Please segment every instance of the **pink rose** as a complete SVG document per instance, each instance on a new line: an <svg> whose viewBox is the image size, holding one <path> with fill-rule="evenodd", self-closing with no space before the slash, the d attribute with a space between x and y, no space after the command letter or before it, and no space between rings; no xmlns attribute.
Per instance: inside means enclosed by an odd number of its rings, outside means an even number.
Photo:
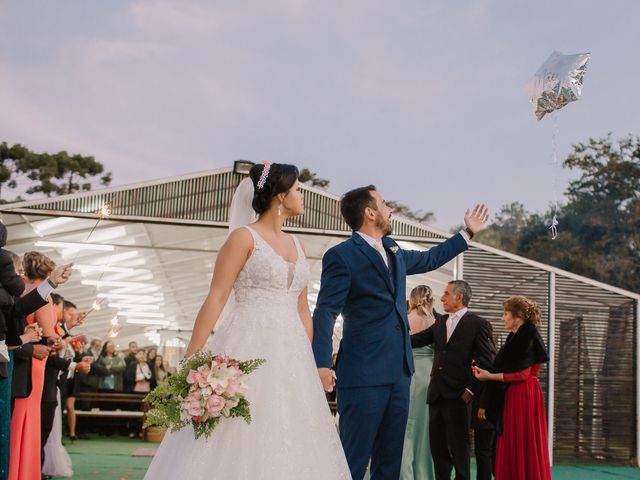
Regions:
<svg viewBox="0 0 640 480"><path fill-rule="evenodd" d="M235 394L238 389L238 382L234 379L230 379L227 386L226 393L229 396L231 396L235 395Z"/></svg>
<svg viewBox="0 0 640 480"><path fill-rule="evenodd" d="M197 383L198 381L199 376L198 372L194 370L190 370L187 377L187 383L192 384L190 385Z"/></svg>
<svg viewBox="0 0 640 480"><path fill-rule="evenodd" d="M195 400L191 400L189 403L188 410L189 415L193 417L200 416L202 416L204 412L204 408L201 406L200 402Z"/></svg>
<svg viewBox="0 0 640 480"><path fill-rule="evenodd" d="M211 417L215 417L219 416L220 412L225 406L225 400L221 397L217 395L212 395L208 400L206 404L207 410Z"/></svg>
<svg viewBox="0 0 640 480"><path fill-rule="evenodd" d="M202 395L202 394L201 390L195 390L191 392L190 392L187 398L190 401L198 401L201 399Z"/></svg>
<svg viewBox="0 0 640 480"><path fill-rule="evenodd" d="M225 392L225 388L222 384L218 383L217 383L213 391L214 391L215 394L219 396L223 394Z"/></svg>
<svg viewBox="0 0 640 480"><path fill-rule="evenodd" d="M206 387L209 383L208 381L208 377L210 373L210 370L208 366L204 365L198 368L198 378L197 376L198 385L202 388Z"/></svg>

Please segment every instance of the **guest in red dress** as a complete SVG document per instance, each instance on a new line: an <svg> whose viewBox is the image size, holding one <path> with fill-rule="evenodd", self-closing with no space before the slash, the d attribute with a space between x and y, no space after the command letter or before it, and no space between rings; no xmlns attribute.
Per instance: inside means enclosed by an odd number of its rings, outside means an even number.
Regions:
<svg viewBox="0 0 640 480"><path fill-rule="evenodd" d="M494 475L496 480L551 480L546 415L542 391L537 376L542 364L548 361L548 355L543 341L536 327L540 320L541 307L522 296L513 296L503 304L503 320L505 329L511 332L495 358L492 373L474 366L474 374L479 381L490 381L487 400L483 404L487 406L478 410L479 419L487 418L498 424L498 436L496 448L496 459Z"/></svg>

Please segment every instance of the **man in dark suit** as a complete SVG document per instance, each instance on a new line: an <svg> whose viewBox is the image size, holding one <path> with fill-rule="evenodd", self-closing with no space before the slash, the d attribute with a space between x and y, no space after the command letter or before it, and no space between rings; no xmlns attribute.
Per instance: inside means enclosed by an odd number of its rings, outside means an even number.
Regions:
<svg viewBox="0 0 640 480"><path fill-rule="evenodd" d="M84 359L89 358L93 359L90 364L89 371L80 373L75 376L75 380L76 392L81 393L85 392L94 393L98 391L102 382L103 378L109 374L108 370L102 363L97 361L100 357L102 342L100 339L95 338L90 342L89 349L81 353L80 357ZM89 410L94 407L100 406L89 401L84 400L78 401L77 405L80 410ZM83 433L78 435L84 436Z"/></svg>
<svg viewBox="0 0 640 480"><path fill-rule="evenodd" d="M426 252L403 250L388 236L391 232L391 209L372 185L354 190L344 195L341 202L341 214L354 233L350 239L332 248L324 255L320 291L313 316L314 324L313 349L321 381L328 392L333 388L335 376L332 369L332 341L334 324L337 316L342 315L344 326L337 369L337 404L340 417L340 435L353 480L362 479L371 458L371 480L399 478L409 401L410 378L414 371L406 304L406 276L436 269L467 249L467 238L482 228L487 218L486 207L480 206L464 217L468 231L458 234Z"/></svg>
<svg viewBox="0 0 640 480"><path fill-rule="evenodd" d="M496 434L495 425L488 420L485 415L488 399L488 395L486 395L486 382L480 382L476 386L472 406L471 422L474 432L474 452L476 459L476 480L491 480L495 461L495 440ZM489 351L485 351L489 355L485 358L480 358L474 359L474 364L483 369L489 370L493 363L494 353ZM480 409L484 409L481 414L479 414Z"/></svg>
<svg viewBox="0 0 640 480"><path fill-rule="evenodd" d="M125 362L127 367L133 363L137 363L136 356L138 349L137 342L133 341L128 343L129 350L125 358ZM124 392L132 392L136 382L132 383L126 375L125 375L123 379L123 386Z"/></svg>
<svg viewBox="0 0 640 480"><path fill-rule="evenodd" d="M12 260L12 253L2 248L6 245L7 235L7 229L5 225L0 222L0 381L12 381L7 378L9 375L9 363L10 359L6 344L7 323L2 308L9 307L13 304L13 298L18 297L23 293L25 286L23 279L17 273Z"/></svg>
<svg viewBox="0 0 640 480"><path fill-rule="evenodd" d="M490 323L475 314L468 312L468 307L471 296L471 289L468 283L461 280L457 280L448 283L442 298L445 315L429 328L411 336L411 346L415 348L433 344L435 353L427 397L429 408L429 429L431 449L437 480L450 480L451 469L455 467L456 479L470 480L470 412L473 399L478 390L478 382L472 374L472 364L473 360L485 365L491 362L496 352Z"/></svg>
<svg viewBox="0 0 640 480"><path fill-rule="evenodd" d="M61 339L66 332L58 326L64 319L64 298L61 296L52 292L51 297L56 315L56 328L60 328L59 333L60 337L55 338L53 343L51 343L51 352L47 359L45 370L43 390L41 401L41 462L44 463L44 447L47 442L52 429L55 416L55 410L58 404L58 389L61 375L65 383L69 370L76 372L87 373L90 368L90 362L74 362L73 359L64 358L59 355L59 351L65 347L65 341Z"/></svg>

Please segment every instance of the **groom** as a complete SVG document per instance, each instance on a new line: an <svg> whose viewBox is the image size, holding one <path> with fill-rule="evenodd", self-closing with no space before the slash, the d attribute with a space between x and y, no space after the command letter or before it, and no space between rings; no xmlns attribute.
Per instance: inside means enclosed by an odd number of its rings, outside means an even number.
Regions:
<svg viewBox="0 0 640 480"><path fill-rule="evenodd" d="M478 205L464 216L466 228L446 241L426 252L403 250L390 238L392 210L372 185L349 191L341 199L341 214L354 232L351 238L333 247L324 254L320 291L313 316L314 324L313 349L319 373L325 390L332 391L336 377L332 369L332 336L336 317L342 314L344 326L337 369L337 397L341 439L353 479L362 479L371 458L371 480L399 478L405 429L409 405L409 385L414 370L406 305L406 275L424 273L438 268L467 249L467 241L486 224L488 214L485 205Z"/></svg>

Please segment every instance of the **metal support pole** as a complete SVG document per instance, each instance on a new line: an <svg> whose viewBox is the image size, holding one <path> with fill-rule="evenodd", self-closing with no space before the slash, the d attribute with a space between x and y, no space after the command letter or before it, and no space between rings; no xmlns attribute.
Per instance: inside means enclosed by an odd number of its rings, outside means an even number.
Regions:
<svg viewBox="0 0 640 480"><path fill-rule="evenodd" d="M551 465L553 465L553 457L555 414L555 366L556 360L555 345L556 341L555 336L556 304L556 276L554 272L549 272L549 279L548 304L548 347L549 353L548 374L548 386L547 390L548 396L547 408L548 416L548 439L549 457Z"/></svg>
<svg viewBox="0 0 640 480"><path fill-rule="evenodd" d="M453 279L456 280L464 280L463 273L464 257L464 253L461 253L455 258L453 275Z"/></svg>
<svg viewBox="0 0 640 480"><path fill-rule="evenodd" d="M635 401L636 403L636 462L638 467L640 467L640 300L636 300L635 305L635 323L634 327L635 331L635 357L636 363L635 367L636 387Z"/></svg>

